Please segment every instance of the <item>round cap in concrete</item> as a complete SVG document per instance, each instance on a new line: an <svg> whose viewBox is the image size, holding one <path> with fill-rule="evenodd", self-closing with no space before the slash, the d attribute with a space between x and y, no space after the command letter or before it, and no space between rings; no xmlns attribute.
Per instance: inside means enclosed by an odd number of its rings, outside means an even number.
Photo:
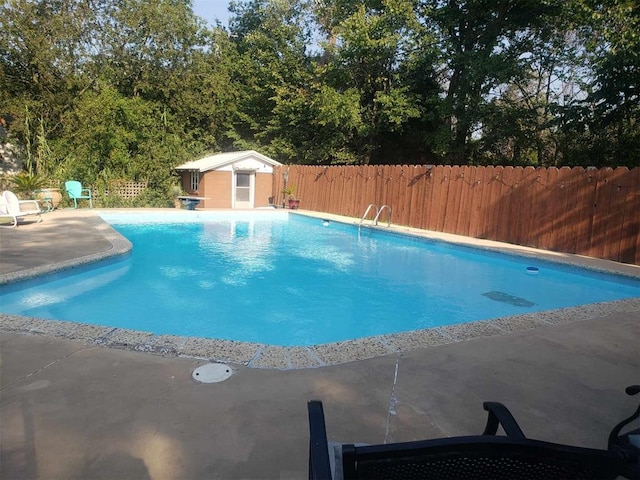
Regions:
<svg viewBox="0 0 640 480"><path fill-rule="evenodd" d="M231 367L223 364L213 363L208 363L197 368L193 371L192 378L197 381L203 383L214 383L221 382L229 378L233 372Z"/></svg>

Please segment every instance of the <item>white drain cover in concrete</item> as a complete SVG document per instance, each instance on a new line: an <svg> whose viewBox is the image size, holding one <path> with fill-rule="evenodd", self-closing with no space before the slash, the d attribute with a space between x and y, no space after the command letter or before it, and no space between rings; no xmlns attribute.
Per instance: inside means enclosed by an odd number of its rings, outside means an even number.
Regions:
<svg viewBox="0 0 640 480"><path fill-rule="evenodd" d="M196 381L204 383L214 383L221 382L229 378L233 372L231 367L223 364L209 363L196 368L193 372L192 377Z"/></svg>

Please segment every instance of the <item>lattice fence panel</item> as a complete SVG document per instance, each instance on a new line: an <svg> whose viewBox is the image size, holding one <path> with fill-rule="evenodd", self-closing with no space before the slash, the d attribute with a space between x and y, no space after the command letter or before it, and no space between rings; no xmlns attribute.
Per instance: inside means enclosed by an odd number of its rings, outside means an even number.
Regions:
<svg viewBox="0 0 640 480"><path fill-rule="evenodd" d="M134 198L141 194L147 187L147 183L143 182L127 182L113 186L109 189L105 189L104 194L106 196L113 195L118 196L122 198L129 199Z"/></svg>

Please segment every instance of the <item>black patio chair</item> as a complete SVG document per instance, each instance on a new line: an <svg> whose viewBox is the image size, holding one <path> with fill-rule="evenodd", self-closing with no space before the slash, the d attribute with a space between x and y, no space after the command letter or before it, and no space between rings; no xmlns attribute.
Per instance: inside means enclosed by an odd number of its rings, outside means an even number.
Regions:
<svg viewBox="0 0 640 480"><path fill-rule="evenodd" d="M616 425L612 430L609 436L608 443L608 450L617 452L627 459L625 467L621 473L623 477L631 479L640 479L640 427L635 429L621 434L622 429L640 417L640 404L633 414ZM628 395L632 396L640 393L640 385L633 385L626 388L625 391Z"/></svg>
<svg viewBox="0 0 640 480"><path fill-rule="evenodd" d="M313 399L308 404L310 435L309 478L313 480L368 479L402 480L419 479L485 479L489 480L510 479L614 479L622 475L635 475L633 463L637 461L637 450L629 449L619 434L621 429L636 417L630 417L616 426L612 432L609 451L558 444L526 438L510 411L499 402L484 402L483 407L489 414L483 435L446 438L383 445L341 444L327 441L326 429L322 402ZM500 425L505 433L505 437L496 435Z"/></svg>

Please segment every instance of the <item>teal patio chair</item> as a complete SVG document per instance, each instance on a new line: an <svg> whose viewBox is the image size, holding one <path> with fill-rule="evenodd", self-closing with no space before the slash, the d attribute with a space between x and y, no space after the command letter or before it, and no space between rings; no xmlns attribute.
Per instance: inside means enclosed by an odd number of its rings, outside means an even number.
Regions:
<svg viewBox="0 0 640 480"><path fill-rule="evenodd" d="M74 208L78 208L77 199L89 199L90 208L92 208L92 195L91 190L87 188L83 188L81 183L78 181L66 181L65 184L65 189L70 198L74 200Z"/></svg>

